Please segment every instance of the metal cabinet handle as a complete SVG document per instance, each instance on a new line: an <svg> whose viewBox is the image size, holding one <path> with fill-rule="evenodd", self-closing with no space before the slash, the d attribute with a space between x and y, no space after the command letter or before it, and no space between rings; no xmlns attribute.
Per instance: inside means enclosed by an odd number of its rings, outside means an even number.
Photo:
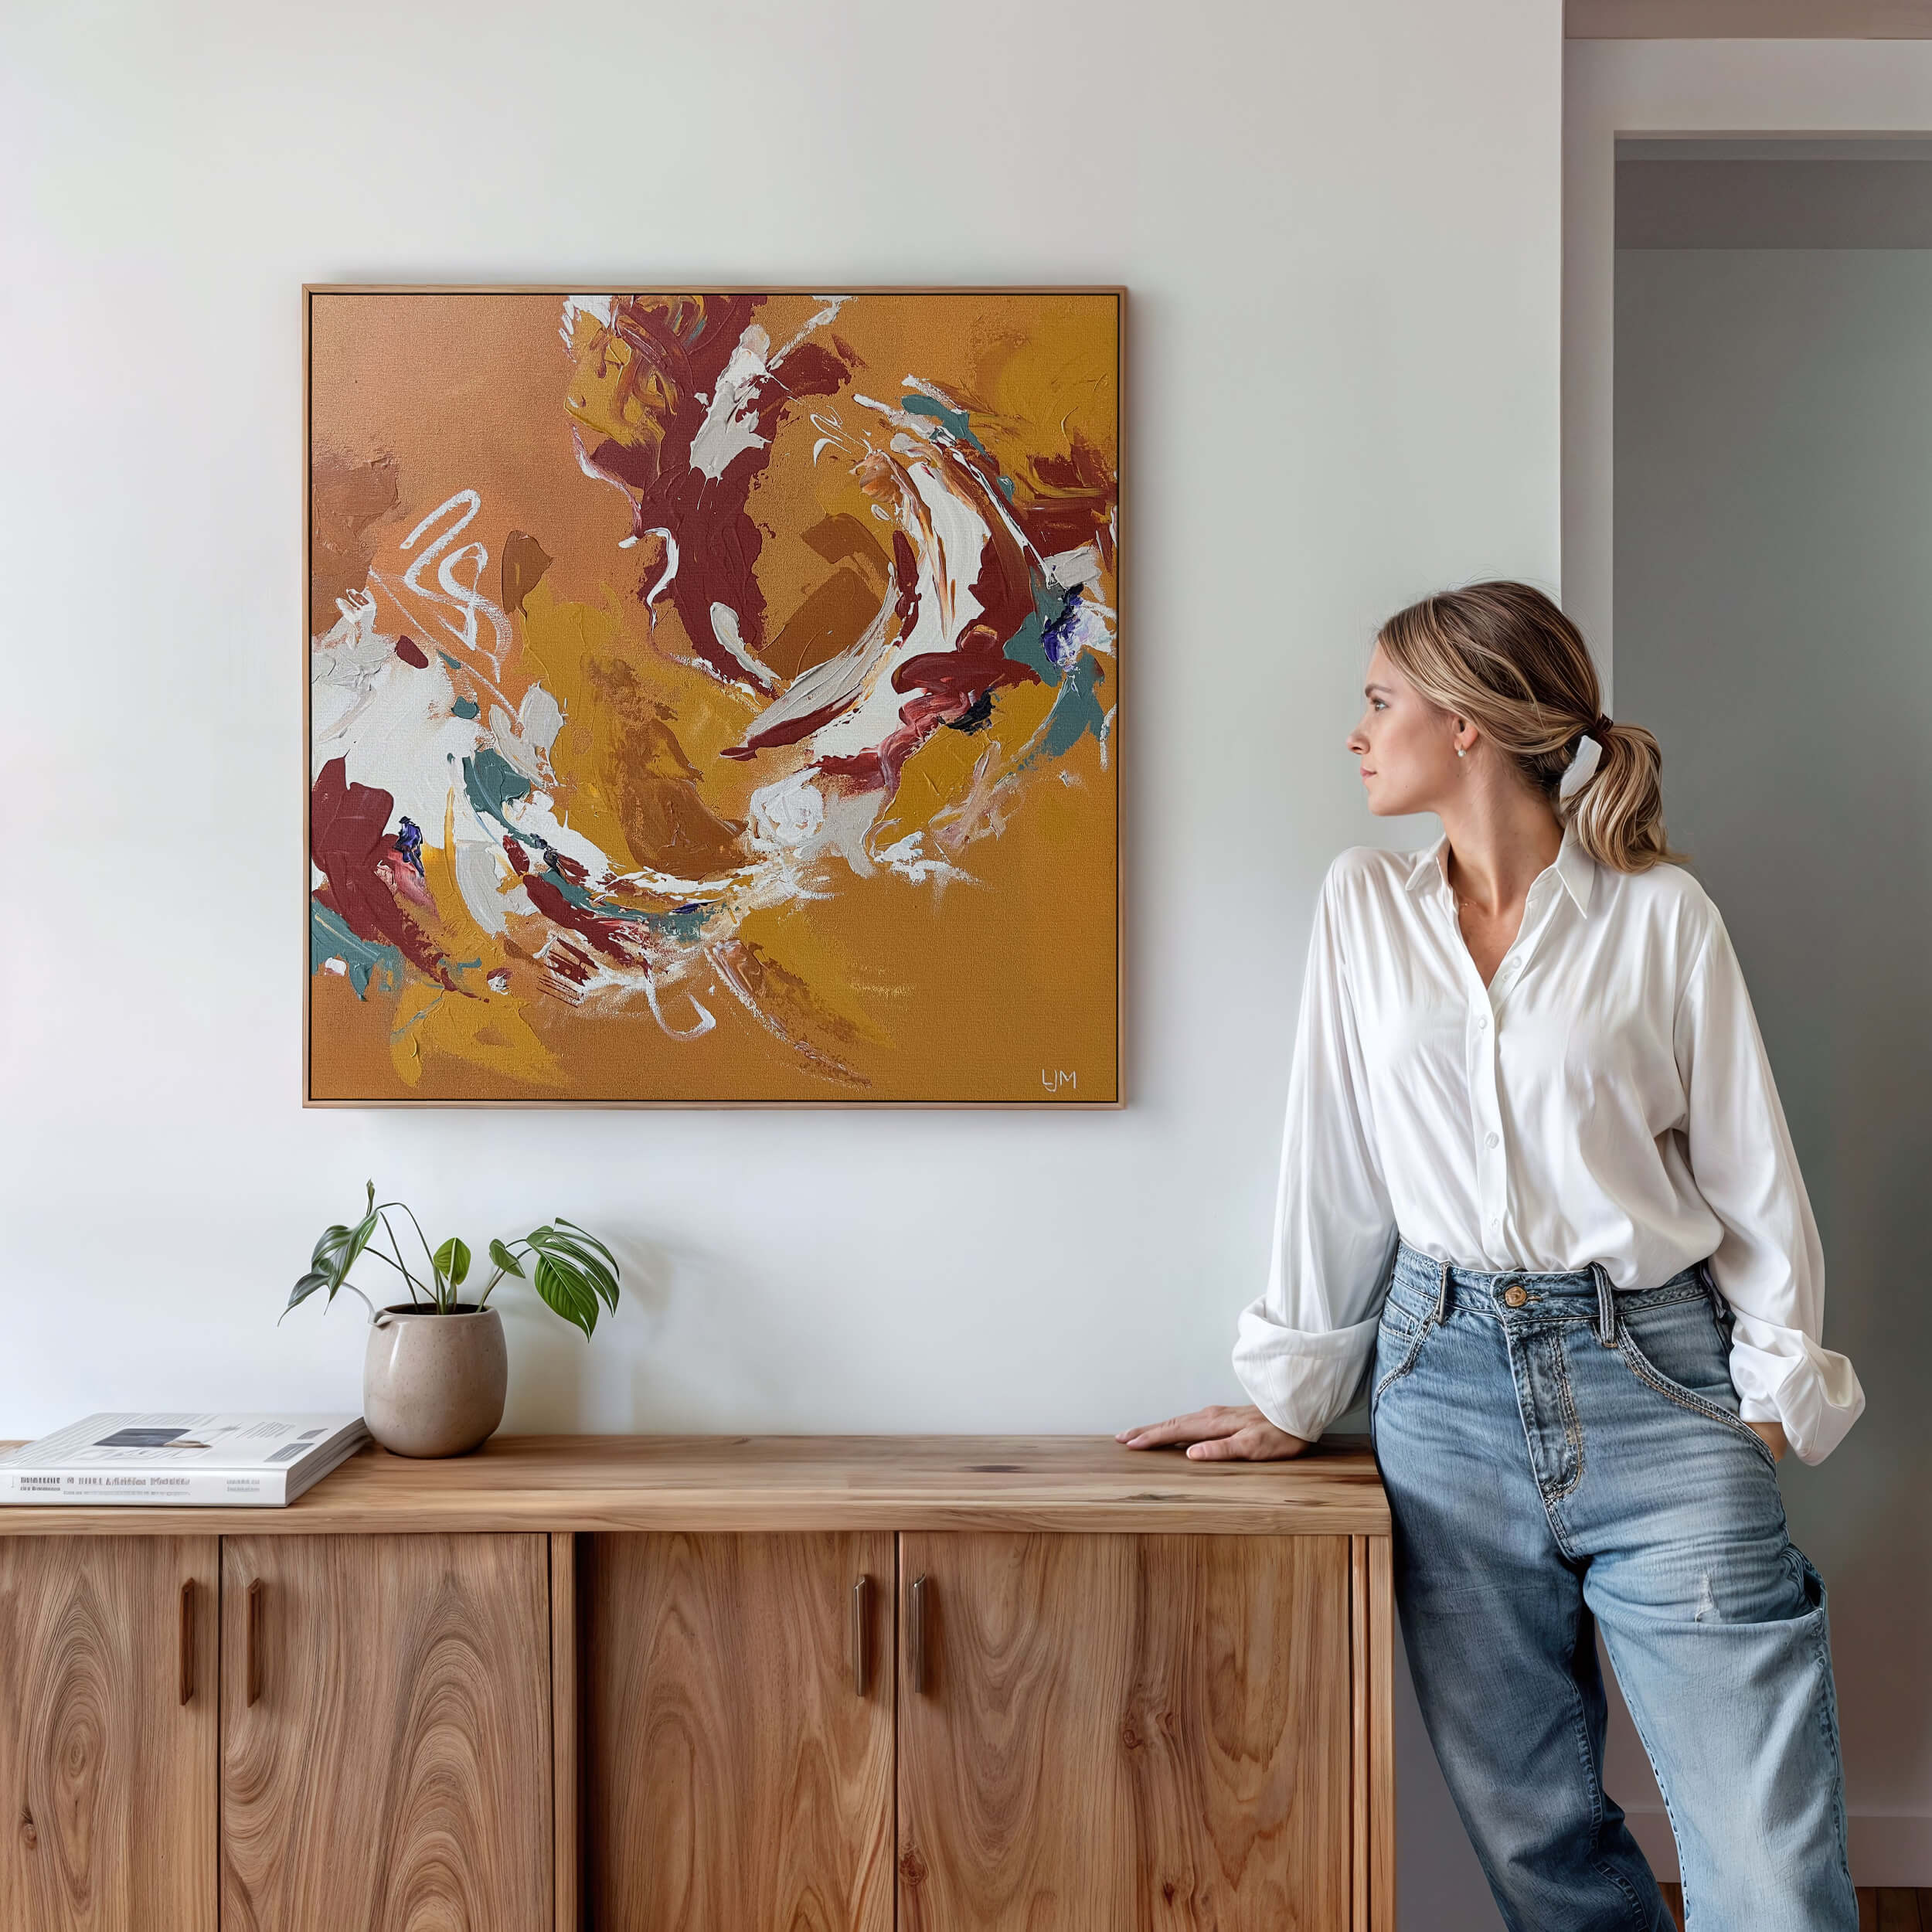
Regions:
<svg viewBox="0 0 1932 1932"><path fill-rule="evenodd" d="M192 1699L195 1689L195 1580L190 1577L182 1583L179 1600L178 1669L179 1704L185 1706Z"/></svg>
<svg viewBox="0 0 1932 1932"><path fill-rule="evenodd" d="M909 1634L909 1672L912 1691L923 1694L926 1689L926 1595L928 1577L923 1573L913 1580L910 1589L910 1627Z"/></svg>
<svg viewBox="0 0 1932 1932"><path fill-rule="evenodd" d="M871 1579L862 1573L854 1583L851 1601L851 1663L854 1694L863 1699L866 1693L866 1632Z"/></svg>
<svg viewBox="0 0 1932 1932"><path fill-rule="evenodd" d="M251 1706L259 1699L261 1685L261 1616L264 1586L260 1578L252 1579L247 1589L244 1624L244 1672L246 1703Z"/></svg>

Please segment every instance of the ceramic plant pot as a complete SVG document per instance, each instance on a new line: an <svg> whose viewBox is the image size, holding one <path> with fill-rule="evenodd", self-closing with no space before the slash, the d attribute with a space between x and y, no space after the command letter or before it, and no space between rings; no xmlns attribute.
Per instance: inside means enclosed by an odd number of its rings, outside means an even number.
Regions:
<svg viewBox="0 0 1932 1932"><path fill-rule="evenodd" d="M382 1309L372 1325L365 1359L364 1420L377 1443L395 1454L424 1458L455 1456L474 1450L488 1438L502 1421L507 1389L508 1361L505 1335L497 1311L464 1304L446 1315L406 1304Z"/></svg>

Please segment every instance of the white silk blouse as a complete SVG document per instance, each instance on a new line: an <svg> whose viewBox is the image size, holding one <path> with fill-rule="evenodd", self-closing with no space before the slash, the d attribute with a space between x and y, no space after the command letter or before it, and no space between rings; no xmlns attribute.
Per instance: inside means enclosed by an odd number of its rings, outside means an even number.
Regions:
<svg viewBox="0 0 1932 1932"><path fill-rule="evenodd" d="M1736 1314L1730 1364L1744 1420L1777 1420L1801 1461L1821 1461L1862 1412L1865 1396L1849 1359L1821 1345L1824 1264L1818 1233L1742 972L1718 910L1691 874L1674 864L1625 874L1595 862L1566 825L1558 857L1530 886L1519 934L1485 988L1461 931L1446 872L1447 835L1417 852L1354 846L1330 865L1316 908L1294 1041L1267 1291L1240 1314L1233 1366L1252 1401L1282 1430L1315 1439L1363 1392L1398 1236L1434 1258L1473 1269L1568 1271L1601 1261L1620 1290L1654 1286L1702 1258Z"/></svg>

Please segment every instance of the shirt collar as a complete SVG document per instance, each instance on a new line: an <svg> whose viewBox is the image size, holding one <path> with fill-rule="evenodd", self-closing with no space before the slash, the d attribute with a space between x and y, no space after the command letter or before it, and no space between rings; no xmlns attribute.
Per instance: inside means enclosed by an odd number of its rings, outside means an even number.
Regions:
<svg viewBox="0 0 1932 1932"><path fill-rule="evenodd" d="M1553 869L1582 915L1588 917L1597 864L1583 849L1572 822L1566 822ZM1412 895L1437 883L1447 890L1446 866L1447 842L1446 832L1415 855L1404 886Z"/></svg>

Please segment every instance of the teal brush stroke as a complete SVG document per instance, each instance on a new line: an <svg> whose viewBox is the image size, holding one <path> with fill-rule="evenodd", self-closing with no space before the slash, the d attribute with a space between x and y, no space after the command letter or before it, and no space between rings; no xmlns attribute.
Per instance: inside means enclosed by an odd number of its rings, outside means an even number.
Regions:
<svg viewBox="0 0 1932 1932"><path fill-rule="evenodd" d="M1064 754L1089 733L1102 742L1108 732L1105 716L1097 695L1097 687L1105 675L1105 667L1094 653L1084 650L1066 674L1046 723L1042 742L1023 763L1029 767L1040 757L1057 757Z"/></svg>
<svg viewBox="0 0 1932 1932"><path fill-rule="evenodd" d="M666 913L611 904L595 896L589 889L570 879L553 865L546 870L546 880L570 904L603 917L642 923L650 930L683 943L702 938L703 925L723 908L718 903Z"/></svg>
<svg viewBox="0 0 1932 1932"><path fill-rule="evenodd" d="M1007 658L1030 667L1048 685L1059 685L1063 675L1063 668L1053 661L1045 648L1044 637L1046 624L1060 616L1065 601L1065 594L1048 585L1044 577L1036 571L1032 577L1035 609L1009 638L1002 653Z"/></svg>
<svg viewBox="0 0 1932 1932"><path fill-rule="evenodd" d="M311 975L321 971L328 959L339 957L344 961L350 981L359 998L366 998L372 975L380 975L381 991L393 992L401 985L403 962L400 950L387 944L366 941L353 932L336 913L311 900Z"/></svg>
<svg viewBox="0 0 1932 1932"><path fill-rule="evenodd" d="M475 719L479 714L479 706L474 700L466 696L456 699L453 706L454 715L457 718L467 720Z"/></svg>
<svg viewBox="0 0 1932 1932"><path fill-rule="evenodd" d="M507 818L505 807L532 792L532 784L494 749L487 747L461 763L464 782L469 801L480 818L493 818L522 843L537 845L549 862L544 876L569 904L602 917L631 921L682 942L700 938L703 925L723 909L719 903L666 914L613 905L566 876L555 864L552 849L539 837L520 831Z"/></svg>
<svg viewBox="0 0 1932 1932"><path fill-rule="evenodd" d="M902 395L901 406L909 412L935 418L957 440L968 444L983 454L989 454L971 428L969 417L965 412L951 409L934 400L918 393Z"/></svg>
<svg viewBox="0 0 1932 1932"><path fill-rule="evenodd" d="M462 761L462 772L468 798L480 818L494 818L514 836L519 829L508 819L505 809L507 804L529 795L532 788L530 783L494 749L487 747Z"/></svg>

